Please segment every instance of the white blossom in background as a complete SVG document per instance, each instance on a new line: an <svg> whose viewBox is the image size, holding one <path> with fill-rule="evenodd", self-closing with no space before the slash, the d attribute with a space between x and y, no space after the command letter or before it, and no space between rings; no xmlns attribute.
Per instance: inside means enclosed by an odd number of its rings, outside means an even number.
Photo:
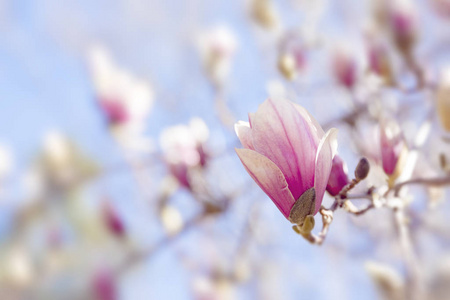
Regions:
<svg viewBox="0 0 450 300"><path fill-rule="evenodd" d="M234 57L238 44L236 37L232 30L225 25L217 25L200 33L198 39L198 47L204 69L210 79L214 84L219 86L224 84L228 77L231 69L233 57Z"/></svg>
<svg viewBox="0 0 450 300"><path fill-rule="evenodd" d="M135 76L120 66L116 64L107 50L98 46L96 46L90 49L89 58L89 62L98 103L106 118L113 134L117 141L126 149L139 152L146 152L151 150L151 141L144 134L147 118L151 110L154 99L154 94L150 85L144 80Z"/></svg>
<svg viewBox="0 0 450 300"><path fill-rule="evenodd" d="M36 160L25 173L22 178L22 185L26 195L27 201L31 201L48 197L48 192L54 188L66 188L73 187L91 178L97 171L97 166L94 161L85 155L81 151L70 138L57 130L53 129L46 132L42 139L42 146L41 151Z"/></svg>
<svg viewBox="0 0 450 300"><path fill-rule="evenodd" d="M177 125L170 127L164 129L160 136L160 145L164 154L165 160L169 167L172 175L176 177L181 185L188 187L190 187L188 172L189 168L199 166L204 166L207 160L207 156L205 152L204 145L209 136L209 129L202 119L198 118L192 118L188 125Z"/></svg>

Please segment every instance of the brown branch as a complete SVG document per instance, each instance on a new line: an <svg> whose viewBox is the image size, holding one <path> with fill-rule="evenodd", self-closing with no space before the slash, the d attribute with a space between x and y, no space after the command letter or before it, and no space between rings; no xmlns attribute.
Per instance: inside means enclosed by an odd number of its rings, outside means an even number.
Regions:
<svg viewBox="0 0 450 300"><path fill-rule="evenodd" d="M386 192L384 196L386 196L390 191L394 191L395 196L398 196L399 192L400 192L401 188L407 185L413 185L417 184L429 186L441 186L450 185L450 176L445 176L447 177L426 178L417 178L402 182L397 184L391 189Z"/></svg>

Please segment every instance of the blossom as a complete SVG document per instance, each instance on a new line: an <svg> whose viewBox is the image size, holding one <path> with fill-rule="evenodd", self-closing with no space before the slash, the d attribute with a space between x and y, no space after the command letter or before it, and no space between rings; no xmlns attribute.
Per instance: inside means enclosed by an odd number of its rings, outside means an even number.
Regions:
<svg viewBox="0 0 450 300"><path fill-rule="evenodd" d="M395 180L399 176L402 169L404 163L405 153L407 150L403 135L399 126L395 121L391 119L387 119L382 121L380 125L380 138L381 154L383 169L386 174L390 177L390 181Z"/></svg>
<svg viewBox="0 0 450 300"><path fill-rule="evenodd" d="M299 72L305 68L306 64L306 58L307 50L304 41L298 33L294 31L288 31L285 35L281 40L279 47L280 51L278 59L278 67L280 71L286 79L291 80L295 79Z"/></svg>
<svg viewBox="0 0 450 300"><path fill-rule="evenodd" d="M342 85L348 88L352 88L355 84L357 80L358 72L358 67L357 62L353 54L349 50L342 48L338 48L334 53L332 60L332 68L335 77L338 82Z"/></svg>
<svg viewBox="0 0 450 300"><path fill-rule="evenodd" d="M89 59L93 82L97 100L100 108L106 119L114 137L124 147L130 150L143 151L147 151L151 149L150 141L144 137L144 132L147 118L151 110L153 103L153 90L147 82L126 70L115 62L107 50L101 47L95 47L91 49Z"/></svg>
<svg viewBox="0 0 450 300"><path fill-rule="evenodd" d="M114 300L118 298L118 294L116 284L112 271L109 268L103 267L95 271L93 275L92 282L92 286L93 292L95 299L102 300Z"/></svg>
<svg viewBox="0 0 450 300"><path fill-rule="evenodd" d="M118 237L122 237L126 234L126 229L124 224L117 211L108 200L105 200L102 204L102 210L103 218L107 227L110 232Z"/></svg>
<svg viewBox="0 0 450 300"><path fill-rule="evenodd" d="M334 152L337 145L335 141L337 130L332 128L326 134L318 123L304 108L289 101L269 99L262 103L256 113L249 113L249 122L238 121L235 126L235 130L244 148L235 150L248 173L269 197L288 220L295 224L302 224L307 215L315 215L319 210L331 171Z"/></svg>
<svg viewBox="0 0 450 300"><path fill-rule="evenodd" d="M177 125L164 129L160 136L160 143L166 161L172 174L178 181L183 186L190 188L190 182L188 174L190 168L198 166L204 166L207 162L207 155L204 148L204 145L209 136L209 132L208 128L201 118L193 118L188 125Z"/></svg>
<svg viewBox="0 0 450 300"><path fill-rule="evenodd" d="M393 76L394 76L387 46L380 36L374 32L368 32L366 39L366 48L369 66L369 70L381 77L388 84L392 84L394 80Z"/></svg>
<svg viewBox="0 0 450 300"><path fill-rule="evenodd" d="M411 1L407 0L398 0L391 3L388 18L388 24L391 31L392 37L398 49L404 52L409 52L416 39L418 27L416 13Z"/></svg>
<svg viewBox="0 0 450 300"><path fill-rule="evenodd" d="M330 195L335 196L339 194L343 187L349 183L347 166L344 161L337 154L332 161L332 167L330 175L326 189Z"/></svg>
<svg viewBox="0 0 450 300"><path fill-rule="evenodd" d="M433 0L433 5L436 12L437 13L443 17L448 18L450 18L450 1L448 0Z"/></svg>
<svg viewBox="0 0 450 300"><path fill-rule="evenodd" d="M231 29L224 25L218 25L201 33L198 41L200 54L205 70L213 83L220 85L225 81L229 74L232 66L232 61L238 45L236 37Z"/></svg>

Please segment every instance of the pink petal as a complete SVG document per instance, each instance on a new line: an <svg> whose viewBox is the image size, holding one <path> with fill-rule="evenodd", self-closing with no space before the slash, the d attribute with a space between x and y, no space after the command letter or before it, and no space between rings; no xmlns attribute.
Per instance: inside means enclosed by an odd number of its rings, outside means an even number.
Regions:
<svg viewBox="0 0 450 300"><path fill-rule="evenodd" d="M312 187L314 183L314 166L316 151L315 138L311 132L310 127L299 112L295 108L292 103L286 100L280 100L274 101L268 98L259 108L252 120L252 139L255 150L268 158L277 165L285 177L293 197L297 199L308 189Z"/></svg>
<svg viewBox="0 0 450 300"><path fill-rule="evenodd" d="M320 142L318 149L316 158L315 175L314 185L316 193L316 203L315 214L319 211L323 198L329 178L332 167L333 154L332 145L336 139L337 134L338 130L332 127L325 135Z"/></svg>
<svg viewBox="0 0 450 300"><path fill-rule="evenodd" d="M255 181L259 186L271 199L287 219L291 209L295 202L295 200L290 191L287 183L280 169L271 161L269 159L253 150L245 149L235 149L236 152L248 173Z"/></svg>
<svg viewBox="0 0 450 300"><path fill-rule="evenodd" d="M252 127L252 120L255 116L255 113L248 113L249 125L251 129Z"/></svg>
<svg viewBox="0 0 450 300"><path fill-rule="evenodd" d="M321 126L313 116L305 109L301 106L297 104L293 103L294 106L307 122L310 127L312 132L316 134L313 134L314 138L315 136L316 145L318 145L320 141L325 134L325 133Z"/></svg>
<svg viewBox="0 0 450 300"><path fill-rule="evenodd" d="M335 196L343 189L343 187L349 183L347 166L340 156L336 155L333 159L332 163L332 167L326 189L330 195Z"/></svg>
<svg viewBox="0 0 450 300"><path fill-rule="evenodd" d="M401 153L404 147L404 143L403 138L400 127L395 121L390 120L386 120L381 123L380 129L380 140L382 160L383 168L386 174L391 175L393 174L395 170Z"/></svg>
<svg viewBox="0 0 450 300"><path fill-rule="evenodd" d="M240 141L244 148L254 150L253 144L251 138L251 129L248 122L247 122L240 121L235 124L234 128L237 135Z"/></svg>

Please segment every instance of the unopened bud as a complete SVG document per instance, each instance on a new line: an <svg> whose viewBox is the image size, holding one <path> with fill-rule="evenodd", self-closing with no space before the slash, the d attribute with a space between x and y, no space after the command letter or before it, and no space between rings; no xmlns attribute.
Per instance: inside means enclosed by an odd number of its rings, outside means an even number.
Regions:
<svg viewBox="0 0 450 300"><path fill-rule="evenodd" d="M328 193L332 196L338 195L341 190L350 182L347 175L347 167L344 161L337 154L332 161L332 167L329 179L327 185L326 189Z"/></svg>
<svg viewBox="0 0 450 300"><path fill-rule="evenodd" d="M117 212L114 208L109 202L105 201L103 204L103 216L106 224L111 233L119 237L123 237L125 235L126 231L124 224L122 220L119 216Z"/></svg>
<svg viewBox="0 0 450 300"><path fill-rule="evenodd" d="M386 84L391 84L393 81L393 74L391 65L389 57L386 46L379 41L375 40L376 41L370 40L367 46L367 52L369 62L369 66L370 70L379 76L382 77Z"/></svg>
<svg viewBox="0 0 450 300"><path fill-rule="evenodd" d="M96 271L92 280L92 286L95 297L95 299L102 300L113 300L117 299L117 293L116 284L114 279L113 274L108 268L103 268Z"/></svg>
<svg viewBox="0 0 450 300"><path fill-rule="evenodd" d="M258 24L267 29L271 29L277 26L279 22L277 13L275 8L273 4L270 0L253 0L251 4L252 14L254 19Z"/></svg>
<svg viewBox="0 0 450 300"><path fill-rule="evenodd" d="M381 122L380 127L380 139L381 153L383 169L389 177L392 182L400 175L405 164L408 151L404 139L401 129L397 122L393 119L386 119Z"/></svg>
<svg viewBox="0 0 450 300"><path fill-rule="evenodd" d="M361 158L355 170L355 178L358 180L362 180L366 178L370 170L370 164L369 162L365 157Z"/></svg>
<svg viewBox="0 0 450 300"><path fill-rule="evenodd" d="M358 69L357 67L357 63L354 56L346 49L338 49L335 53L333 57L332 66L335 77L338 83L350 89L355 85L357 78Z"/></svg>
<svg viewBox="0 0 450 300"><path fill-rule="evenodd" d="M440 81L436 97L437 103L436 107L440 122L444 130L450 132L450 68L443 71Z"/></svg>
<svg viewBox="0 0 450 300"><path fill-rule="evenodd" d="M101 99L100 102L100 106L104 113L110 125L117 125L125 123L129 120L129 114L125 106L122 102L115 100L105 99Z"/></svg>
<svg viewBox="0 0 450 300"><path fill-rule="evenodd" d="M413 5L408 1L397 1L391 8L390 20L390 25L394 41L398 49L405 53L410 51L416 40L417 34L417 21Z"/></svg>
<svg viewBox="0 0 450 300"><path fill-rule="evenodd" d="M292 55L288 54L283 54L279 56L278 66L279 70L286 79L291 80L295 79L296 75L297 75L296 64L295 58Z"/></svg>

